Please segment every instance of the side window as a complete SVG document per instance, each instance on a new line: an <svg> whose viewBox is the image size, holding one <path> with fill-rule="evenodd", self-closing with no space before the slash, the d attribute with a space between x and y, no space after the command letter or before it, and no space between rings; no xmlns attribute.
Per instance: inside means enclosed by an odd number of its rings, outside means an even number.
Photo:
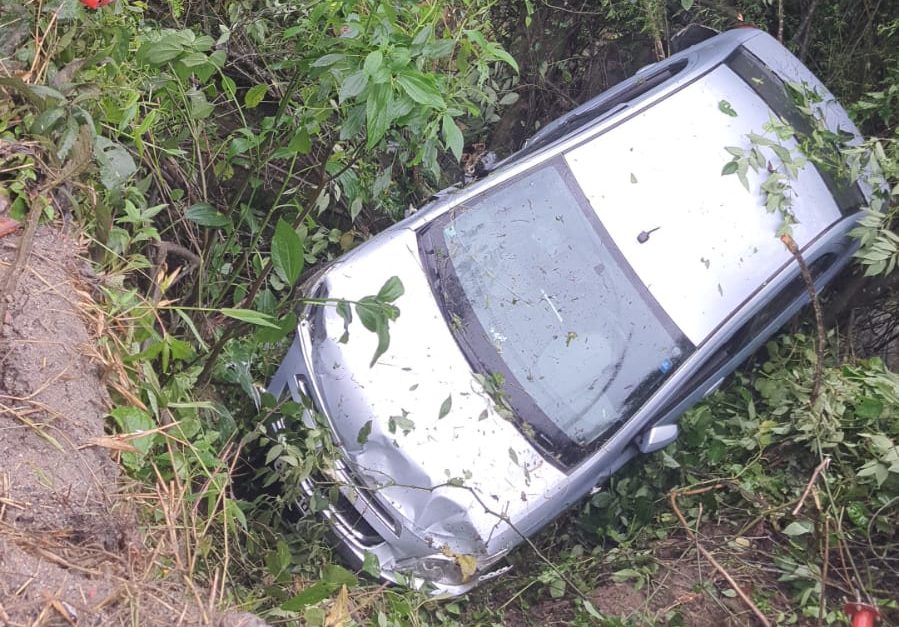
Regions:
<svg viewBox="0 0 899 627"><path fill-rule="evenodd" d="M745 348L778 316L806 291L804 278L798 274L785 286L741 328L685 382L680 392L672 397L660 410L656 416L662 417L705 383L727 362ZM818 258L808 266L813 279L825 272L836 260L837 256L832 253L827 253Z"/></svg>
<svg viewBox="0 0 899 627"><path fill-rule="evenodd" d="M631 85L615 96L604 100L602 94L557 119L528 140L522 150L522 154L530 154L576 131L606 114L623 107L629 103L667 81L680 72L688 65L686 59L670 64L648 76L634 78Z"/></svg>
<svg viewBox="0 0 899 627"><path fill-rule="evenodd" d="M778 316L797 298L805 292L806 288L805 282L801 275L797 275L741 328L732 337L727 344L728 351L732 356L744 348L750 343ZM816 279L831 266L836 259L836 255L832 253L827 253L818 258L809 265L809 270L812 278Z"/></svg>

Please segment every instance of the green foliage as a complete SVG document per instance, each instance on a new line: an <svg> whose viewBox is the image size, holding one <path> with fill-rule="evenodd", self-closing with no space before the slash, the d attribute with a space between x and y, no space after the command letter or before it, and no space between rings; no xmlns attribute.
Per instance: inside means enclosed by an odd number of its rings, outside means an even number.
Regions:
<svg viewBox="0 0 899 627"><path fill-rule="evenodd" d="M354 247L443 184L441 165L460 157L467 140L481 139L498 112L528 92L510 90L527 55L514 59L494 39L516 32L515 23L492 23L497 14L519 15L528 35L531 71L543 94L584 74L596 42L649 33L656 55L673 20L704 16L720 27L733 23L729 14L713 15L709 3L597 2L596 20L561 10L545 21L551 3L393 2L371 0L307 3L243 0L207 5L201 19L181 0L157 8L119 2L92 13L69 1L54 13L0 0L0 13L11 7L29 32L47 34L38 53L29 38L0 40L2 58L19 64L12 73L28 79L0 78L0 141L25 146L0 157L0 198L21 218L47 181L66 181L60 192L95 241L93 251L102 279L108 334L103 341L118 381L109 427L123 438L122 462L132 477L152 485L180 487L177 519L197 582L209 582L227 567L228 594L278 620L323 624L344 587L370 600L359 612L377 625L484 624L498 621L492 596L436 606L410 590L393 589L369 595L366 583L334 564L321 525L308 519L285 524L302 480L334 470L335 449L329 428L300 404L260 394L304 303L334 308L348 328L355 318L379 339L372 364L389 349L389 328L400 312L404 287L395 277L357 301L313 301L297 285L303 274ZM766 365L736 376L724 391L686 416L681 443L616 477L587 503L576 529L563 532L551 565L519 551L520 590L554 599L589 589L606 570L613 580L649 587L658 571L649 542L670 536L671 519L662 497L674 487L721 480L731 489L687 499L691 523L712 513L738 526L759 515L776 539L774 565L806 610L819 601L822 539L852 552L866 582L889 581L882 564L864 547L896 542L888 523L897 499L896 377L874 361L829 366L820 400L808 406L808 384L814 358L808 338L797 336L772 343ZM822 133L800 139L800 153L777 150L793 131L776 120L733 152L724 174L764 173L773 154L780 170L765 183L766 207L789 219L789 183L804 157L824 167L876 172L874 201L856 233L862 243L859 258L871 275L896 268L897 90L893 80L861 99L855 110L881 137L868 147L844 146L840 163L821 160L841 138ZM796 518L788 513L822 455L831 459L819 510L808 502ZM586 44L555 59L548 28L554 24L563 33L587 32ZM573 604L573 624L615 623L582 597ZM502 415L511 415L498 374L483 381ZM747 20L763 24L774 3L739 3ZM232 478L245 459L254 463L249 491ZM336 483L309 500L316 511L336 497ZM48 219L56 218L58 204L40 196L35 203ZM818 10L828 24L845 13L838 3ZM263 426L282 415L290 428L274 435ZM643 57L621 42L623 60L640 65ZM412 420L395 415L391 429L412 430ZM895 36L895 23L876 26L884 39ZM433 409L442 417L452 410L451 396ZM723 100L718 106L724 115L740 114ZM378 571L366 558L365 572Z"/></svg>
<svg viewBox="0 0 899 627"><path fill-rule="evenodd" d="M872 199L864 217L852 234L861 244L856 256L865 269L865 275L891 274L899 264L899 237L896 233L897 221L899 217L899 160L899 135L894 139L888 142L884 141L870 140L865 147L870 150L860 153L870 160L866 163L873 173L869 182L872 189ZM857 150L852 154L859 154Z"/></svg>
<svg viewBox="0 0 899 627"><path fill-rule="evenodd" d="M612 541L624 547L646 545L672 520L664 504L669 490L720 484L720 490L680 499L691 526L702 519L727 525L738 538L754 525L763 524L772 536L775 567L794 590L799 607L817 617L822 559L821 547L826 535L831 551L850 552L871 595L889 597L889 570L872 549L896 542L892 519L899 496L899 467L894 435L899 433L899 378L875 358L843 365L832 363L826 368L820 397L812 405L810 395L816 357L813 338L799 334L782 336L768 344L766 360L734 376L722 390L688 412L680 422L682 433L677 443L616 475L607 488L594 495L583 510L582 524L605 542ZM818 464L827 459L815 497L807 499L797 514L792 514ZM647 575L631 564L615 576L638 582Z"/></svg>
<svg viewBox="0 0 899 627"><path fill-rule="evenodd" d="M354 319L378 338L372 365L390 348L389 324L399 316L404 287L396 276L358 300L309 301L299 284L304 271L355 246L371 232L432 192L440 182L442 155L461 156L466 125L497 97L480 88L500 64L515 69L515 60L489 37L488 8L453 0L421 5L364 0L274 6L266 1L230 2L194 24L185 3L170 1L171 17L138 5L114 5L87 14L73 1L71 12L23 14L29 32L49 32L37 62L46 59L45 81L1 78L0 137L30 148L1 153L0 191L15 217L24 217L33 203L53 219L55 203L31 200L46 180L65 182L67 198L94 239L94 254L103 275L108 334L105 350L120 367L116 405L110 413L110 427L124 438L122 462L134 478L184 490L178 528L185 530L184 544L197 552L190 575L200 583L230 561L241 582L253 583L263 554L281 590L267 589L270 611L291 619L321 611L316 603L357 582L337 566L315 567L329 559L316 525L308 524L300 542L275 543L285 532L281 519L297 495L289 489L273 498L263 489L282 480L288 485L332 465L333 449L328 429L301 424L302 407L259 394L297 321L297 308L305 303L335 308L348 327ZM262 461L253 487L264 491L242 501L232 475L239 453ZM276 411L294 421L302 435L273 436L258 428ZM25 37L1 51L30 64L34 56ZM320 580L296 595L286 586L300 573ZM248 39L256 41L255 64L248 72L239 49ZM322 508L333 495L324 493L312 506ZM220 553L228 547L242 547L238 554Z"/></svg>

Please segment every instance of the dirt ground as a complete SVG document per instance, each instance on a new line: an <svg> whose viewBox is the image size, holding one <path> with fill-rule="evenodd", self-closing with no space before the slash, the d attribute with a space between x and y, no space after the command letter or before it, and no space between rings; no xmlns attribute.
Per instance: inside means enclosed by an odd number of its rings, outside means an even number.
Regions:
<svg viewBox="0 0 899 627"><path fill-rule="evenodd" d="M167 579L159 577L160 550L145 544L129 494L121 489L123 482L104 433L105 416L110 404L86 311L91 298L86 287L90 271L72 240L56 227L42 227L36 232L30 256L7 302L8 309L0 331L0 625L178 625L211 624L233 627L265 624L248 614L218 612L192 587L171 574ZM10 235L0 238L0 279L9 274L21 237Z"/></svg>
<svg viewBox="0 0 899 627"><path fill-rule="evenodd" d="M695 627L738 627L754 624L752 616L739 599L722 597L718 600L700 590L704 583L724 591L729 587L709 566L702 564L700 573L696 560L674 560L661 562L651 584L639 587L634 582L608 583L595 589L589 596L594 607L606 617L615 617L625 625L656 625L679 624ZM539 603L527 611L512 610L506 613L506 627L562 626L571 624L575 614L571 598Z"/></svg>

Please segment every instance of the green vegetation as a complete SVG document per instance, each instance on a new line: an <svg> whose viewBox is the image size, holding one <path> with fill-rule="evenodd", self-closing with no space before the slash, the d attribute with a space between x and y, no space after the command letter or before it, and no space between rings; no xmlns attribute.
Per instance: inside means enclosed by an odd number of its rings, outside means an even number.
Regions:
<svg viewBox="0 0 899 627"><path fill-rule="evenodd" d="M658 608L674 560L704 572L683 594L702 593L723 616L743 612L732 587L696 559L695 545L707 543L771 621L845 624L841 600L861 595L895 614L899 547L899 378L876 357L857 355L851 325L836 325L819 339L814 322L799 320L712 396L685 416L679 443L628 466L582 506L511 557L513 572L453 603L439 603L406 588L386 588L338 564L319 521L290 515L298 481L332 465L333 443L323 426L273 438L260 427L274 412L295 419L302 408L259 393L287 346L302 303L336 307L346 321L356 315L379 339L375 360L389 345L389 324L401 313L403 285L392 279L358 302L316 301L296 288L298 278L352 248L462 176L458 164L468 142L510 147L544 122L665 52L669 33L692 21L725 28L741 19L785 36L785 40L852 110L871 139L863 146L841 145L847 176L856 177L876 162L871 210L857 231L863 272L893 288L899 256L899 19L880 6L857 10L855 2L722 2L602 1L590 4L457 0L419 2L230 0L222 3L114 3L92 12L73 0L23 2L0 0L0 204L24 224L74 220L88 237L102 292L103 350L112 366L110 430L124 433L147 432L120 461L137 482L173 490L173 507L165 510L183 537L185 576L221 592L222 602L252 610L269 620L309 624L436 625L529 624L552 612L571 624L692 624L691 602L683 595ZM738 151L724 173L763 168L789 130L773 125ZM603 591L622 584L654 592L616 612L601 603ZM769 198L788 224L789 207L780 204L791 173L776 171ZM816 143L838 140L814 134L804 138L803 154L814 160ZM142 514L146 528L164 525L163 511L150 507ZM673 502L699 536L694 542L680 523ZM840 286L850 298L862 280L855 276ZM832 320L845 322L834 298Z"/></svg>

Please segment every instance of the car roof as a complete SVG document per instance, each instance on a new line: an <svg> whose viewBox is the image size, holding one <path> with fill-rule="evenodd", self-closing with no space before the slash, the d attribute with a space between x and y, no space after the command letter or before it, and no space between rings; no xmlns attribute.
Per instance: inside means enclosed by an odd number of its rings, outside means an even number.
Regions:
<svg viewBox="0 0 899 627"><path fill-rule="evenodd" d="M735 176L722 176L722 167L733 157L724 149L728 146L750 147L745 134L758 132L774 114L751 87L723 63L699 79L585 143L566 152L564 156L598 217L630 265L665 311L695 345L704 341L709 335L790 260L790 254L776 236L781 217L767 212L758 187L768 174L748 173L751 194ZM840 210L817 170L810 165L802 169L797 180L792 183L793 210L799 222L792 235L802 248L841 218ZM644 242L637 235L654 230ZM796 148L792 139L784 145Z"/></svg>
<svg viewBox="0 0 899 627"><path fill-rule="evenodd" d="M759 132L773 112L726 64L735 52L744 49L783 80L807 85L824 98L818 107L830 130L840 129L861 137L843 108L808 69L772 37L754 28L739 28L721 34L638 71L635 76L607 90L580 108L590 109L673 67L677 70L670 77L627 102L532 153L527 148L504 161L496 172L477 183L443 196L403 225L417 230L448 209L561 155L572 169L589 200L618 247L663 308L694 344L700 344L789 262L789 254L775 236L780 218L766 213L761 198L746 191L735 176L721 177L721 169L731 157L724 146L746 145L745 132ZM800 177L801 200L794 209L800 223L794 228L794 237L802 249L840 217L832 196L811 166ZM638 233L662 226L644 245L636 240ZM718 107L725 100L738 114L733 119ZM756 190L759 180L750 176L750 182ZM640 150L636 150L630 140L639 140Z"/></svg>

